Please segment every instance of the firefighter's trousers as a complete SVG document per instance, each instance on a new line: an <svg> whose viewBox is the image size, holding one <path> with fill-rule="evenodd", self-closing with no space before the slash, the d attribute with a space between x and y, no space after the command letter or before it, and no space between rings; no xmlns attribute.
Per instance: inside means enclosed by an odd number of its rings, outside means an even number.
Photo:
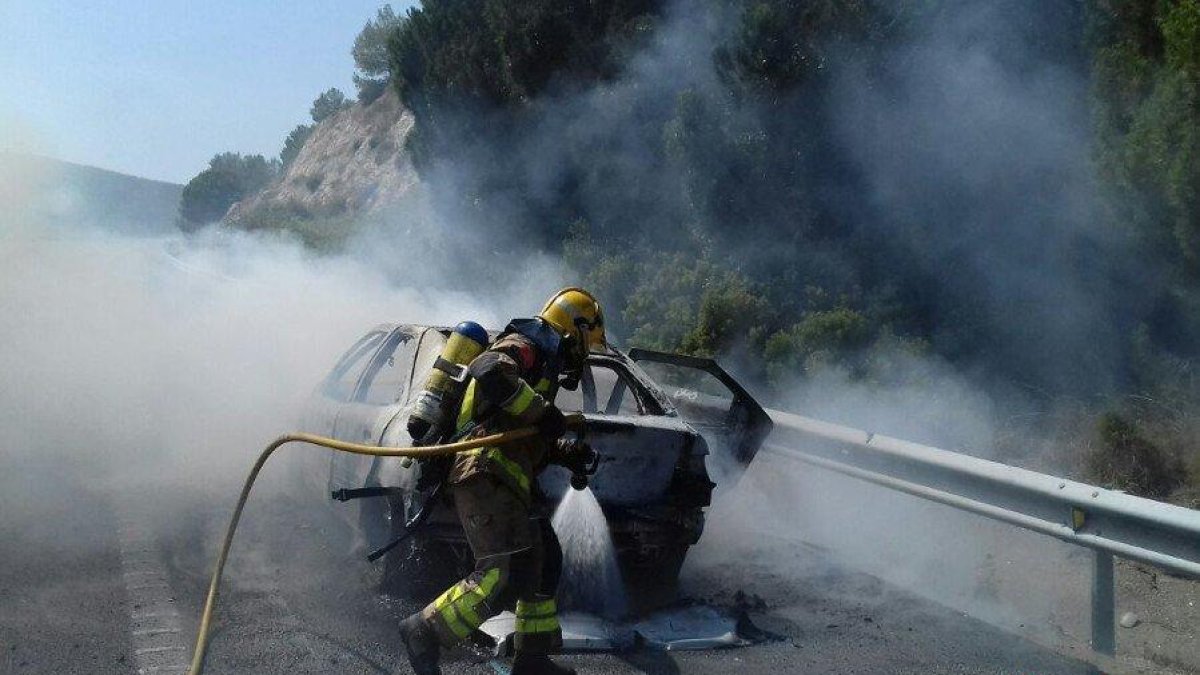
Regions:
<svg viewBox="0 0 1200 675"><path fill-rule="evenodd" d="M516 624L514 647L519 651L544 654L556 650L562 643L555 598L562 565L562 552L557 538L547 518L533 518L530 507L507 486L489 474L482 473L469 477L452 488L457 511L476 561L476 567L470 575L450 588L425 608L421 614L438 636L443 645L449 646L462 640L489 618L515 604Z"/></svg>

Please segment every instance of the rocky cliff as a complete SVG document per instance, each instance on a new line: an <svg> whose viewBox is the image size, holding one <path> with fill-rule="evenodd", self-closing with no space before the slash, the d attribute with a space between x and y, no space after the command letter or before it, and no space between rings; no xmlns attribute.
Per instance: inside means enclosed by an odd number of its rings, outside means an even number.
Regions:
<svg viewBox="0 0 1200 675"><path fill-rule="evenodd" d="M226 223L250 229L277 225L280 220L307 219L354 219L377 211L404 198L420 183L405 148L405 141L414 124L414 118L401 104L391 88L369 105L356 104L322 121L313 131L295 160L278 180L262 191L233 205L225 218Z"/></svg>

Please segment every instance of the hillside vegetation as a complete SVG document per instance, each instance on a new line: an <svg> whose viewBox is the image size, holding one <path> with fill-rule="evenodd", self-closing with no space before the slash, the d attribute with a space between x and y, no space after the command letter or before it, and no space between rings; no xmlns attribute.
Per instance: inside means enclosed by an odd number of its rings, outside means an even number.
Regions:
<svg viewBox="0 0 1200 675"><path fill-rule="evenodd" d="M720 355L783 396L800 381L833 372L850 381L890 388L932 376L912 363L946 364L1025 421L1008 436L1015 447L1032 438L1074 449L1076 465L1094 479L1160 498L1176 493L1200 470L1200 455L1192 448L1200 407L1195 371L1200 343L1200 4L1192 0L966 0L706 0L676 4L657 0L426 0L402 17L384 11L365 28L354 52L372 55L368 88L387 81L414 118L405 146L444 220L487 239L492 260L519 261L532 250L558 254L609 304L612 330L629 345ZM462 277L463 286L521 272L521 265L480 264L478 277ZM387 69L379 68L379 36L386 36ZM470 256L477 239L467 238L459 255Z"/></svg>

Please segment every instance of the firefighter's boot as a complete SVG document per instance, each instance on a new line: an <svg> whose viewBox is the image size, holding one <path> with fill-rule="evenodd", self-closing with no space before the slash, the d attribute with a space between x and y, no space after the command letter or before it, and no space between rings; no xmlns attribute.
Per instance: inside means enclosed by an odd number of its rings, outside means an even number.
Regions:
<svg viewBox="0 0 1200 675"><path fill-rule="evenodd" d="M561 666L553 662L546 654L535 654L519 651L515 655L510 675L575 675L576 671L572 668Z"/></svg>
<svg viewBox="0 0 1200 675"><path fill-rule="evenodd" d="M400 625L400 634L409 660L416 675L442 675L438 664L440 648L437 638L433 631L422 618L419 612L403 620Z"/></svg>

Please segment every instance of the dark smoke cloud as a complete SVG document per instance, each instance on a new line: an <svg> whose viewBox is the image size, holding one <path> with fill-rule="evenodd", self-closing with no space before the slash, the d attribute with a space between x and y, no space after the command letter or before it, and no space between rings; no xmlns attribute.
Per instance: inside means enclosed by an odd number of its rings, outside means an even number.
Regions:
<svg viewBox="0 0 1200 675"><path fill-rule="evenodd" d="M863 199L871 206L866 225L891 244L896 257L885 264L911 268L926 277L931 295L943 297L960 312L936 316L935 349L953 358L970 350L1003 368L1021 382L1047 384L1060 391L1107 392L1122 380L1121 363L1133 308L1117 280L1126 281L1125 245L1119 233L1105 229L1099 212L1100 194L1093 178L1086 77L1082 60L1080 9L1067 3L957 3L885 57L882 76L852 60L840 69L832 111L840 141L863 178ZM988 327L986 334L961 335L961 324L976 322Z"/></svg>

